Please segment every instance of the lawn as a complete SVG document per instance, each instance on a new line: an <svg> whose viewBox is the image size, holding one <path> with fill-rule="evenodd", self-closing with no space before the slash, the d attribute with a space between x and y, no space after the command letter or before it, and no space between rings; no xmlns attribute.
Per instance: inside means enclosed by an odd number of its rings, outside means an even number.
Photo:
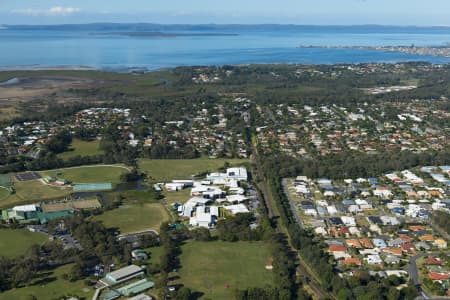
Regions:
<svg viewBox="0 0 450 300"><path fill-rule="evenodd" d="M16 300L29 299L28 296L31 295L35 296L38 300L45 299L60 299L66 295L75 295L83 299L91 299L94 293L93 289L86 286L83 280L72 282L62 279L62 275L70 272L72 265L69 264L55 269L49 272L48 271L41 274L41 278L36 279L33 285L31 286L10 290L0 293L0 300L7 300L14 299Z"/></svg>
<svg viewBox="0 0 450 300"><path fill-rule="evenodd" d="M180 203L184 203L192 197L190 195L191 189L183 189L185 190L177 191L164 191L163 194L165 196L166 200L169 204Z"/></svg>
<svg viewBox="0 0 450 300"><path fill-rule="evenodd" d="M269 255L267 247L261 242L240 242L232 243L219 241L209 242L197 242L191 241L182 246L181 263L181 269L179 270L180 282L197 292L203 293L205 298L216 299L232 299L233 290L238 289L243 289L251 287L262 287L273 284L273 276L271 272L265 269L266 261Z"/></svg>
<svg viewBox="0 0 450 300"><path fill-rule="evenodd" d="M118 228L122 234L136 232L153 229L158 231L162 222L169 220L169 214L161 203L146 203L148 204L124 205L119 208L108 211L100 215L94 217L93 219L97 221L102 221L107 228Z"/></svg>
<svg viewBox="0 0 450 300"><path fill-rule="evenodd" d="M0 200L6 199L10 194L9 190L5 188L0 187Z"/></svg>
<svg viewBox="0 0 450 300"><path fill-rule="evenodd" d="M170 160L172 159L157 160L143 159L139 160L139 166L142 171L146 171L149 175L149 179L159 182L163 181L164 182L170 181L174 179L191 179L191 175L196 175L203 172L211 172L223 167L225 162L238 166L250 161L246 159L216 159L200 158L198 159Z"/></svg>
<svg viewBox="0 0 450 300"><path fill-rule="evenodd" d="M83 141L78 139L74 139L69 147L70 149L69 151L59 154L58 157L64 160L77 156L90 156L99 155L105 153L99 148L100 146L100 142L99 140L89 141Z"/></svg>
<svg viewBox="0 0 450 300"><path fill-rule="evenodd" d="M21 229L0 229L0 256L15 257L25 254L30 247L34 244L40 244L48 240L48 238L46 235L39 233L34 233L27 230Z"/></svg>
<svg viewBox="0 0 450 300"><path fill-rule="evenodd" d="M70 181L74 183L104 183L102 182L120 183L120 178L121 174L126 173L127 169L124 165L119 164L115 165L101 165L85 166L62 169L51 170L39 172L43 175L57 176L65 179Z"/></svg>
<svg viewBox="0 0 450 300"><path fill-rule="evenodd" d="M160 258L163 254L164 250L162 246L157 246L159 247L153 247L144 249L149 255L149 257L148 262L152 264L160 264Z"/></svg>
<svg viewBox="0 0 450 300"><path fill-rule="evenodd" d="M7 208L11 207L15 205L29 203L38 201L55 199L62 198L68 195L72 192L72 188L63 188L46 185L39 180L33 180L29 181L15 181L14 186L16 192L8 197L3 199L0 195L0 208Z"/></svg>

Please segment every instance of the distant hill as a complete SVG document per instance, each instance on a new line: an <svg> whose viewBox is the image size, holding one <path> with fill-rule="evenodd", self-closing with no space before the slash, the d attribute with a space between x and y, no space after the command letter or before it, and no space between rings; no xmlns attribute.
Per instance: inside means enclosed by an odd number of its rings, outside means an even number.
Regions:
<svg viewBox="0 0 450 300"><path fill-rule="evenodd" d="M73 31L77 30L82 31L109 31L116 32L120 31L135 32L159 32L182 31L220 31L224 32L237 31L256 31L279 30L306 32L313 32L317 31L324 32L339 32L356 33L360 32L369 33L385 32L400 33L408 33L412 32L421 33L450 33L450 27L426 27L404 26L365 25L343 26L288 25L270 24L243 25L239 24L197 24L176 24L172 25L168 24L142 23L92 23L90 24L72 24L50 25L0 25L5 27L9 30L62 30Z"/></svg>

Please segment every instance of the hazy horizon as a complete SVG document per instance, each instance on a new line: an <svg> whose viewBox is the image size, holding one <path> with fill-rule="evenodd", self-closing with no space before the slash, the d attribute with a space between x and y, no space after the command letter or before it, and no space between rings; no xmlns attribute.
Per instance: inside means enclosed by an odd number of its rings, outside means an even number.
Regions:
<svg viewBox="0 0 450 300"><path fill-rule="evenodd" d="M40 25L108 22L117 23L141 22L148 23L173 24L260 24L331 25L360 25L375 24L380 25L433 27L438 26L450 26L450 20L447 13L450 9L450 1L444 0L339 0L317 0L313 2L305 0L279 0L275 2L268 0L230 0L226 2L210 0L193 0L188 2L184 0L150 1L144 0L130 0L126 1L114 0L107 1L103 0L43 0L39 1L21 0L0 0L0 23L14 25Z"/></svg>
<svg viewBox="0 0 450 300"><path fill-rule="evenodd" d="M130 21L118 22L114 22L92 21L94 22L72 23L51 23L33 24L19 23L15 24L7 23L0 23L1 26L65 26L88 25L113 24L128 25L138 25L136 24L149 25L174 26L285 26L323 27L378 27L413 28L450 28L450 25L422 25L406 24L402 25L390 24L378 24L374 23L360 24L319 24L297 23L218 23L179 23L147 22L134 22Z"/></svg>

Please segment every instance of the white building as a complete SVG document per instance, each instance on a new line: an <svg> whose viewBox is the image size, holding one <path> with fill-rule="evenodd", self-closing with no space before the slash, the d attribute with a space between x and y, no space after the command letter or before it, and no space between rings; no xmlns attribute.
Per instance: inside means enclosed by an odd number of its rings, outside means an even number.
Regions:
<svg viewBox="0 0 450 300"><path fill-rule="evenodd" d="M383 262L379 255L375 254L377 255L369 255L364 259L366 260L368 264L381 264Z"/></svg>
<svg viewBox="0 0 450 300"><path fill-rule="evenodd" d="M221 184L223 185L232 180L243 181L247 181L248 177L247 171L246 168L242 167L236 167L234 168L228 168L225 173L211 173L206 176L206 179L210 181L214 184Z"/></svg>
<svg viewBox="0 0 450 300"><path fill-rule="evenodd" d="M240 213L249 213L249 211L247 207L245 205L241 204L235 204L237 205L224 206L224 210L225 209L229 211L234 215Z"/></svg>
<svg viewBox="0 0 450 300"><path fill-rule="evenodd" d="M217 219L219 215L219 207L215 206L197 206L195 210L195 214L194 216L190 218L189 223L191 226L198 227L202 227L209 228L215 225Z"/></svg>

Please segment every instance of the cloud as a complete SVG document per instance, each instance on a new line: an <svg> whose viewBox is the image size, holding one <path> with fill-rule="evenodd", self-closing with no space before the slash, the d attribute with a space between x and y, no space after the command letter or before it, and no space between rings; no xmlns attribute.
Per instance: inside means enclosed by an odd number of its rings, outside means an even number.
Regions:
<svg viewBox="0 0 450 300"><path fill-rule="evenodd" d="M30 16L65 16L73 14L78 13L82 10L81 9L73 7L68 7L57 6L47 9L27 9L13 10L12 13Z"/></svg>

